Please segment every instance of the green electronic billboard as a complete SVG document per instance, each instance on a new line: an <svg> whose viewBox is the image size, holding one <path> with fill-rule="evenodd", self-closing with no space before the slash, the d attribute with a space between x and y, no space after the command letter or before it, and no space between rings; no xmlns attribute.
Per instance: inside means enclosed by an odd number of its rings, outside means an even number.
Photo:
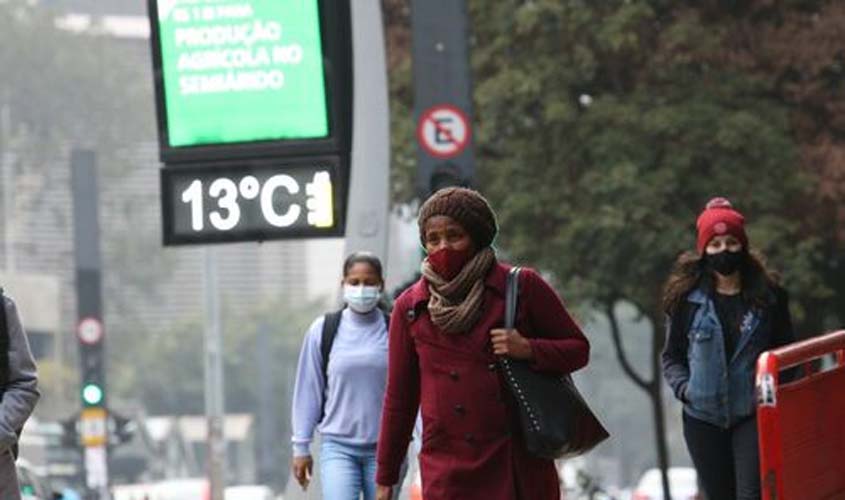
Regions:
<svg viewBox="0 0 845 500"><path fill-rule="evenodd" d="M302 141L330 139L333 133L331 83L326 77L326 44L323 34L326 24L321 11L325 2L318 0L150 0L150 17L154 35L153 46L163 150L273 141Z"/></svg>

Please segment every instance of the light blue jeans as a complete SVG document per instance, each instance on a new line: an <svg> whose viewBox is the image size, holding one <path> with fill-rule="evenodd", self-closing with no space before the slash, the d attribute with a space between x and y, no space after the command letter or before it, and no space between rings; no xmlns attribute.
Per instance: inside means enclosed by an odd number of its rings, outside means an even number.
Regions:
<svg viewBox="0 0 845 500"><path fill-rule="evenodd" d="M376 495L375 475L376 471L376 445L350 445L330 440L324 438L321 443L320 460L320 475L322 487L322 500L358 500L363 493L363 500L374 500ZM397 500L408 468L408 463L406 459L400 470L399 483L393 487L393 500Z"/></svg>
<svg viewBox="0 0 845 500"><path fill-rule="evenodd" d="M360 445L351 445L325 439L321 442L320 463L320 469L323 500L358 500L363 492L363 500L374 500L376 495L375 475L376 469L376 444Z"/></svg>

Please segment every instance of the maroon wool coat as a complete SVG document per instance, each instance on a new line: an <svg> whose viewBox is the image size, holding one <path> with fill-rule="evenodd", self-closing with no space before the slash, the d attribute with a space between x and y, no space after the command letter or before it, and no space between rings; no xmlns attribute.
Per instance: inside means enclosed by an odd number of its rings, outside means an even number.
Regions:
<svg viewBox="0 0 845 500"><path fill-rule="evenodd" d="M490 340L489 330L503 327L506 278L509 267L496 263L487 276L482 316L470 332L447 335L431 322L427 309L429 293L424 277L396 300L390 323L388 377L377 454L377 484L394 485L409 442L418 407L421 411L423 423L422 449L419 457L422 477L423 497L427 500L556 500L560 498L559 481L553 461L530 456L520 435L514 402L497 367ZM586 365L589 354L589 343L552 288L532 269L524 269L520 276L516 329L530 341L534 356L533 367L541 372L569 373Z"/></svg>

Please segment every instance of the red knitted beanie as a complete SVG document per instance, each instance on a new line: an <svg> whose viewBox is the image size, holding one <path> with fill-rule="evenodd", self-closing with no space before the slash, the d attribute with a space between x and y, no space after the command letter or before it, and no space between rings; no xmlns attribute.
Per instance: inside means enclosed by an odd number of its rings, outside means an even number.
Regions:
<svg viewBox="0 0 845 500"><path fill-rule="evenodd" d="M713 237L728 234L737 238L742 244L744 248L748 248L748 241L744 226L744 216L733 208L729 200L721 196L710 200L698 218L697 223L698 236L697 241L697 250L699 254L703 253L705 248Z"/></svg>

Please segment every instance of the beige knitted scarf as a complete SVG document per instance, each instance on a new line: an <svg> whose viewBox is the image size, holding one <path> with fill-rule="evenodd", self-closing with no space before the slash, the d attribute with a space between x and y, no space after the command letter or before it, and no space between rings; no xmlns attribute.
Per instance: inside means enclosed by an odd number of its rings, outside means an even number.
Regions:
<svg viewBox="0 0 845 500"><path fill-rule="evenodd" d="M437 274L426 259L422 262L421 271L428 284L429 290L431 295L428 304L428 308L432 323L446 333L453 334L467 332L474 325L481 315L484 293L484 284L487 273L495 262L495 254L491 247L486 247L474 256L451 281L446 281Z"/></svg>

